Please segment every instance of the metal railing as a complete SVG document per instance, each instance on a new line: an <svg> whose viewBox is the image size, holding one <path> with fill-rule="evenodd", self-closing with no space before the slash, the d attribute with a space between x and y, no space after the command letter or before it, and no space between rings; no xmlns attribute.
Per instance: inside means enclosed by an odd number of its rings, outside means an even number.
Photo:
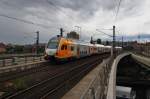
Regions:
<svg viewBox="0 0 150 99"><path fill-rule="evenodd" d="M0 67L11 66L16 65L29 63L37 61L42 61L43 59L43 54L39 54L37 55L31 54L33 55L14 55L10 56L12 55L8 56L0 56Z"/></svg>

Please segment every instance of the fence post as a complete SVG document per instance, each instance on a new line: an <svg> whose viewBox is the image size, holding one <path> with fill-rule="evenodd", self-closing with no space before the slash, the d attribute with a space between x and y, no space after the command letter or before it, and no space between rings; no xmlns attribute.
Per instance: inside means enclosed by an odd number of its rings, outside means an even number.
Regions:
<svg viewBox="0 0 150 99"><path fill-rule="evenodd" d="M40 56L40 62L42 60L42 56Z"/></svg>
<svg viewBox="0 0 150 99"><path fill-rule="evenodd" d="M33 63L35 60L35 56L33 56Z"/></svg>
<svg viewBox="0 0 150 99"><path fill-rule="evenodd" d="M5 66L5 59L3 59L3 66Z"/></svg>
<svg viewBox="0 0 150 99"><path fill-rule="evenodd" d="M12 65L15 65L15 57L13 57L12 60Z"/></svg>
<svg viewBox="0 0 150 99"><path fill-rule="evenodd" d="M27 56L25 56L25 63L27 63Z"/></svg>

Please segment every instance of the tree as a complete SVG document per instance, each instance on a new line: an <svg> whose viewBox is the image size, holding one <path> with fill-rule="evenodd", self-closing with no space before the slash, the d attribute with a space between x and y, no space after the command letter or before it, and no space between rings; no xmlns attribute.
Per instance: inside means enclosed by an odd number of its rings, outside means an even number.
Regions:
<svg viewBox="0 0 150 99"><path fill-rule="evenodd" d="M101 44L101 42L102 44L101 39L97 39L97 44Z"/></svg>
<svg viewBox="0 0 150 99"><path fill-rule="evenodd" d="M106 45L109 45L109 41L106 41Z"/></svg>
<svg viewBox="0 0 150 99"><path fill-rule="evenodd" d="M91 38L90 43L93 44L93 37L91 35Z"/></svg>

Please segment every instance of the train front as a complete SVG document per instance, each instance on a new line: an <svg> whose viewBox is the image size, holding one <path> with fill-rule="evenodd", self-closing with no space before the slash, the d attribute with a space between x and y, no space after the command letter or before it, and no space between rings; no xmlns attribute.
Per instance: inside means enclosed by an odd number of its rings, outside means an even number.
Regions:
<svg viewBox="0 0 150 99"><path fill-rule="evenodd" d="M56 55L59 43L59 37L54 37L50 39L45 49L45 57L44 55L45 60L47 60L54 61L55 59L55 55Z"/></svg>

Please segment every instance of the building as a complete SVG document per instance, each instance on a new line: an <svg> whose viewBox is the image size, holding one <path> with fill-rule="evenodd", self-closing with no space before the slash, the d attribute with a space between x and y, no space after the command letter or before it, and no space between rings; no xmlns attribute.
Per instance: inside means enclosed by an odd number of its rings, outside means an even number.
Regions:
<svg viewBox="0 0 150 99"><path fill-rule="evenodd" d="M127 42L127 43L126 47L125 45L123 46L127 48L126 49L126 50L130 50L135 52L138 53L142 54L146 56L150 56L150 42L148 42L140 43L136 41L131 41L133 42Z"/></svg>
<svg viewBox="0 0 150 99"><path fill-rule="evenodd" d="M78 40L79 38L79 34L77 32L73 31L69 32L71 33L67 33L67 38L76 39Z"/></svg>
<svg viewBox="0 0 150 99"><path fill-rule="evenodd" d="M0 43L0 53L5 53L6 51L6 45L4 43Z"/></svg>

